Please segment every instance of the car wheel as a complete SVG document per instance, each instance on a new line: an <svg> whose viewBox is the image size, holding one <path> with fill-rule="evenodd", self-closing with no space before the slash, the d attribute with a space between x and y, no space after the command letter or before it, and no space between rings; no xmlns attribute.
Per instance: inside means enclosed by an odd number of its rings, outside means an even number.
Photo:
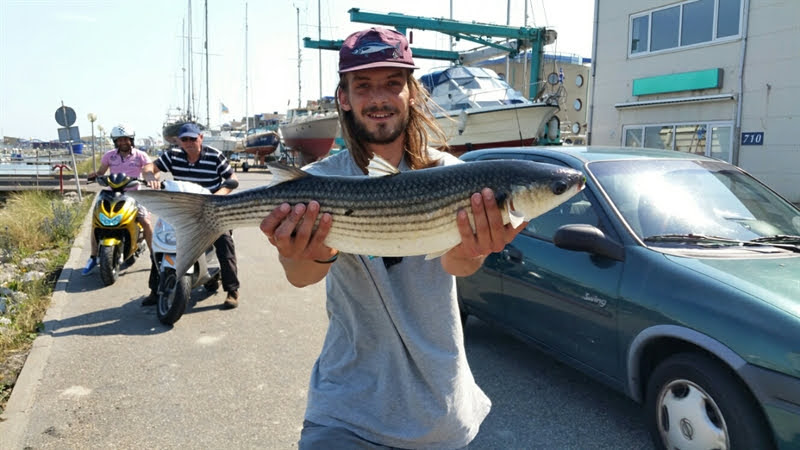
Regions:
<svg viewBox="0 0 800 450"><path fill-rule="evenodd" d="M660 363L649 378L645 406L649 430L656 446L661 449L774 449L772 436L759 407L750 396L745 387L726 367L706 356L694 353L683 353L672 356Z"/></svg>

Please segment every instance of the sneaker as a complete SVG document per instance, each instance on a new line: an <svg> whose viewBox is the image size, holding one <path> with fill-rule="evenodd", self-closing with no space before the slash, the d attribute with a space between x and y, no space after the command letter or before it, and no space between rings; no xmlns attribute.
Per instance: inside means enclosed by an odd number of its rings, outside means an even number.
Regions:
<svg viewBox="0 0 800 450"><path fill-rule="evenodd" d="M81 272L83 276L85 276L92 272L92 271L97 265L96 258L92 257L90 257L85 267Z"/></svg>
<svg viewBox="0 0 800 450"><path fill-rule="evenodd" d="M237 307L239 298L238 290L228 292L225 302L223 304L223 309L233 309Z"/></svg>
<svg viewBox="0 0 800 450"><path fill-rule="evenodd" d="M144 306L149 306L157 304L158 300L158 296L157 292L153 291L151 291L149 295L142 301L141 305Z"/></svg>

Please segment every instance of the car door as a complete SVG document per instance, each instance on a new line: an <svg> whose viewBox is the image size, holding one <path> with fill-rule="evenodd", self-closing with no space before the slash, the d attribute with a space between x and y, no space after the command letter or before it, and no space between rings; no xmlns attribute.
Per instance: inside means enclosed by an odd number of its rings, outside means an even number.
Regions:
<svg viewBox="0 0 800 450"><path fill-rule="evenodd" d="M501 287L502 277L502 272L508 265L503 253L492 253L485 258L482 269L470 276L459 279L458 297L472 311L478 316L491 318L497 320L502 320L507 314ZM504 159L515 158L514 154L494 154L478 159L482 160L493 159Z"/></svg>
<svg viewBox="0 0 800 450"><path fill-rule="evenodd" d="M579 361L598 371L614 376L618 367L617 327L618 288L623 266L622 262L586 253L560 249L552 243L553 234L562 225L584 223L596 226L613 239L619 241L593 193L587 188L573 198L551 211L533 220L501 253L504 261L502 285L505 321L519 332L559 353ZM564 165L558 161L538 157L529 159Z"/></svg>

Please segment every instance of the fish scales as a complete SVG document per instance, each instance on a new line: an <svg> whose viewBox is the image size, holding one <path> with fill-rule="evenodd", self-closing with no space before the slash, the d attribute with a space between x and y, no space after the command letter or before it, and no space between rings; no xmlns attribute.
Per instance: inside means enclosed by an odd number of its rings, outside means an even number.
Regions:
<svg viewBox="0 0 800 450"><path fill-rule="evenodd" d="M208 196L193 194L143 191L133 194L147 207L174 225L178 239L178 270L188 263L182 260L181 247L192 257L203 244L207 248L223 231L243 226L257 226L270 212L284 203L294 204L318 201L322 212L332 213L333 219L331 229L325 243L346 253L386 256L437 255L458 244L461 238L456 224L457 210L464 209L473 224L469 197L487 186L495 192L505 223L511 222L513 214L528 220L550 209L569 198L583 188L583 175L578 171L553 165L516 160L493 160L411 171L385 176L316 176L293 172L296 178L274 185L255 188L223 196Z"/></svg>

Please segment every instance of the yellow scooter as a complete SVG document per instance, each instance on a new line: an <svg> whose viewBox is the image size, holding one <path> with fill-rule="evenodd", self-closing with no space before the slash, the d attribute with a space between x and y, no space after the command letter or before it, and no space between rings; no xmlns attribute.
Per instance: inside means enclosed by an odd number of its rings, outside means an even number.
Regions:
<svg viewBox="0 0 800 450"><path fill-rule="evenodd" d="M100 191L93 213L92 237L98 242L97 262L102 281L105 286L113 284L118 278L119 270L124 263L131 265L146 247L142 228L136 220L137 214L137 205L134 199L125 193L125 189L137 185L140 181L123 174L119 173L110 175L98 176L96 179L99 185L110 188Z"/></svg>

